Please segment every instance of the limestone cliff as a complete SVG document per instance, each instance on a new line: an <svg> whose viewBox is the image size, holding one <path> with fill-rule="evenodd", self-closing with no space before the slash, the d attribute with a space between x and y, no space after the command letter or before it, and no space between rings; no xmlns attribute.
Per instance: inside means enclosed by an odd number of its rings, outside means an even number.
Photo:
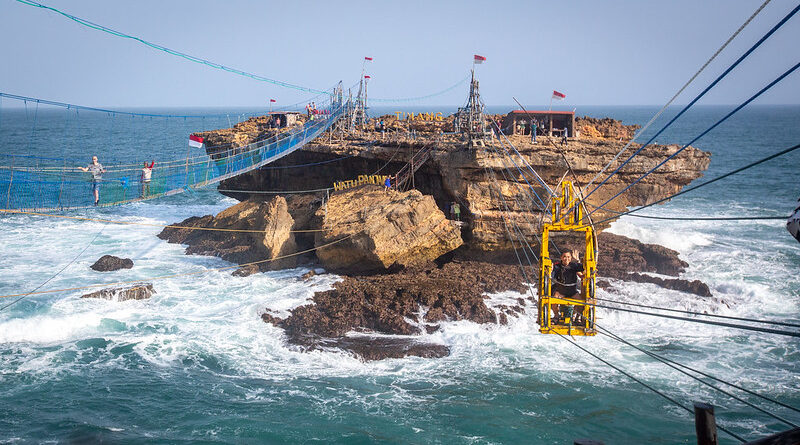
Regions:
<svg viewBox="0 0 800 445"><path fill-rule="evenodd" d="M462 241L458 224L446 218L443 212L438 209L432 197L423 195L415 190L407 192L386 191L374 186L368 186L333 194L325 207L318 210L317 214L322 220L322 231L316 233L317 256L326 269L341 272L357 272L386 270L393 266L408 267L428 262L461 246Z"/></svg>
<svg viewBox="0 0 800 445"><path fill-rule="evenodd" d="M266 201L259 200L245 201L224 210L215 216L192 217L172 227L165 228L158 236L173 243L188 244L186 254L201 254L218 256L228 261L242 264L258 262L256 270L271 270L296 267L298 260L295 234L291 231L296 223L289 213L286 199L278 196ZM209 230L196 230L197 226Z"/></svg>
<svg viewBox="0 0 800 445"><path fill-rule="evenodd" d="M424 194L433 196L438 207L448 216L450 203L459 202L465 224L462 232L465 242L471 249L494 250L509 247L501 214L505 213L533 240L542 219L539 199L528 190L529 183L543 201L547 200L547 190L533 179L533 174L525 168L522 159L534 169L551 189L568 173L566 159L575 171L567 177L585 187L628 141L615 136L632 134L632 128L610 120L578 120L585 125L594 125L600 135L595 138L585 137L569 140L565 146L540 137L537 145L532 144L528 137L514 136L509 137L517 152L495 139L483 147L466 148L459 136L440 133L448 124L447 120L427 132L422 128L411 134L412 124L394 120L390 130L383 133L375 129L375 119L366 130L356 135L327 134L266 168L223 181L220 190L306 190L332 187L333 182L376 173L391 175L400 170L417 151L436 140L432 156L414 175L414 187ZM598 210L592 216L597 221L610 217L630 206L644 205L674 193L701 175L711 161L709 153L690 147L607 205L608 210ZM653 145L647 147L588 199L590 210L603 203L680 147L676 145ZM222 192L238 199L247 199L250 195L243 193ZM634 144L618 162L625 158L639 146Z"/></svg>

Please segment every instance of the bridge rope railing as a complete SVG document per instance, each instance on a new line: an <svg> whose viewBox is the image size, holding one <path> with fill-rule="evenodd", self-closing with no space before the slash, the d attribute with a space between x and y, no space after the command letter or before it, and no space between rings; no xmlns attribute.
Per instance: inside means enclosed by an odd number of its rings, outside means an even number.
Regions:
<svg viewBox="0 0 800 445"><path fill-rule="evenodd" d="M343 102L341 97L331 94L328 105L322 104L313 119L284 131L239 147L232 147L216 152L209 150L199 156L188 153L186 157L158 162L152 173L151 181L144 181L141 176L141 168L130 168L111 165L106 166L101 179L96 182L90 173L79 171L76 167L68 166L66 159L60 161L60 165L43 166L38 158L34 165L16 165L17 157L11 156L11 164L0 170L0 209L31 210L59 210L89 207L94 204L93 187L100 187L100 206L118 205L175 194L209 185L242 174L270 163L300 148L324 132L341 116L348 105Z"/></svg>

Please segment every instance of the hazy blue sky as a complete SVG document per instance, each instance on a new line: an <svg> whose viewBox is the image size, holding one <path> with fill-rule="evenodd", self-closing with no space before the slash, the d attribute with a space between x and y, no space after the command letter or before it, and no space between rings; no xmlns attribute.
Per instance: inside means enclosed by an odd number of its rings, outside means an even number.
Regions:
<svg viewBox="0 0 800 445"><path fill-rule="evenodd" d="M486 104L512 104L512 95L530 105L546 104L554 88L568 95L562 105L663 104L763 1L698 1L426 1L192 1L139 0L130 2L41 0L46 4L89 20L194 55L279 80L324 89L343 79L346 85L357 81L364 56L372 56L370 96L385 98L419 96L444 89L468 75L473 53L489 59L477 70ZM308 95L198 65L127 40L89 29L51 12L9 0L0 0L0 91L95 106L256 106L273 97L285 105L301 100ZM798 61L800 57L800 13L710 94L704 103L738 103ZM774 0L700 78L687 94L698 92L792 8L795 1ZM800 104L800 73L794 73L759 102ZM419 105L460 104L466 97L467 85Z"/></svg>

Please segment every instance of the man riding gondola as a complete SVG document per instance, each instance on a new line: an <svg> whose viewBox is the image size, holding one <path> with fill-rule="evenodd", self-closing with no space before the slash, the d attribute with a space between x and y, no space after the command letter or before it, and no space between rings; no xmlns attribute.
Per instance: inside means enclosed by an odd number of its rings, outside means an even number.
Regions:
<svg viewBox="0 0 800 445"><path fill-rule="evenodd" d="M566 251L561 254L560 262L553 265L552 278L552 293L554 297L558 298L573 299L571 298L580 299L578 295L578 278L583 278L583 273L584 269L579 260L579 254L577 250L573 250L573 252ZM571 305L553 305L554 319L554 323L562 323L566 317L570 317L572 324L580 323L580 315L583 311L583 306L574 307Z"/></svg>

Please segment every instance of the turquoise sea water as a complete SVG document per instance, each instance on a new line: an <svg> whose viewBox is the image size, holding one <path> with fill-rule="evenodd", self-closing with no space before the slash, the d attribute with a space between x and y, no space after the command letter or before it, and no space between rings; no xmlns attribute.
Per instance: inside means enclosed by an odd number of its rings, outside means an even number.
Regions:
<svg viewBox="0 0 800 445"><path fill-rule="evenodd" d="M0 313L0 442L217 443L567 443L582 437L617 443L695 443L692 416L557 337L538 334L534 316L524 316L505 326L483 326L468 322L452 322L424 339L448 345L453 354L440 360L412 358L365 363L338 351L304 353L286 345L282 331L259 320L266 307L280 313L305 303L315 292L329 288L338 277L324 273L307 282L298 279L307 269L303 268L238 278L225 271L153 282L158 293L149 300L119 303L78 298L81 291L30 296ZM705 299L645 284L621 283L618 299L727 315L800 321L800 245L787 234L782 221L656 221L627 216L612 225L611 231L676 249L690 265L684 277L708 282L715 297ZM66 265L94 239L79 259L41 289L56 289L198 271L227 264L216 258L183 255L183 248L155 238L160 229L14 215L0 217L0 295L29 292ZM798 339L608 311L598 311L599 321L629 341L794 406L800 406L800 343ZM29 103L28 110L0 108L0 152L62 158L83 166L95 152L103 163L184 157L188 132L228 126L228 117L197 119L147 119L40 108L37 116ZM786 215L798 204L800 154L794 153L646 211L659 216ZM788 427L600 335L576 341L686 405L698 400L716 404L719 424L750 440ZM748 108L694 145L713 154L708 179L800 141L800 106ZM221 210L235 202L211 190L121 207L82 211L70 214L164 224ZM729 107L700 107L677 122L658 142L684 143L725 114ZM577 113L644 124L657 107L578 107ZM103 253L134 258L135 268L104 275L88 268ZM745 397L798 424L799 414ZM515 294L494 294L488 303L495 306ZM721 432L722 443L737 443Z"/></svg>

